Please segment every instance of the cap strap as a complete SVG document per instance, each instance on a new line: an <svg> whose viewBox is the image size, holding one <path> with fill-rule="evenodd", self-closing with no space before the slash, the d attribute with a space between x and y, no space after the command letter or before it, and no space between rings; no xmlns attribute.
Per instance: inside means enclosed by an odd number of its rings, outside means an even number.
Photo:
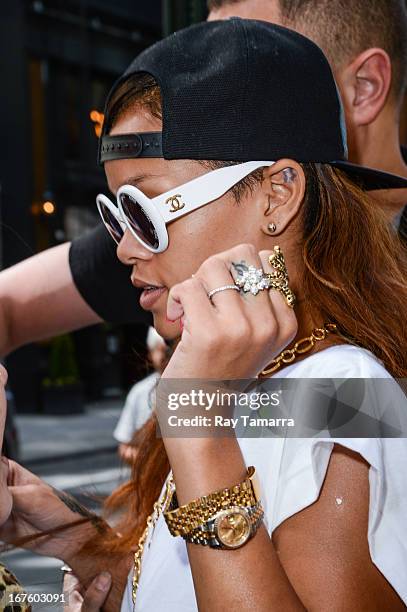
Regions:
<svg viewBox="0 0 407 612"><path fill-rule="evenodd" d="M138 133L108 136L102 136L99 151L99 163L102 164L107 161L122 159L137 158L158 158L163 157L162 146L162 132L143 132Z"/></svg>

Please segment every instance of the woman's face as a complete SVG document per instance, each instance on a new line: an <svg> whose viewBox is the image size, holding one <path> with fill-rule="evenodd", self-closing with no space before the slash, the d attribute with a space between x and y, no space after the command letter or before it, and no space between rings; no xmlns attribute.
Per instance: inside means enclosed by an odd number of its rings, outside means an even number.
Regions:
<svg viewBox="0 0 407 612"><path fill-rule="evenodd" d="M190 213L167 225L169 245L166 251L155 255L142 246L127 229L117 249L118 258L125 264L132 266L131 279L134 285L140 287L150 286L161 287L160 291L143 291L140 301L143 308L152 312L156 329L164 338L171 339L180 335L180 325L166 320L166 308L169 288L190 277L208 257L243 243L251 243L260 250L273 248L270 237L260 230L271 220L265 217L269 199L263 191L263 186L259 183L244 195L238 205L230 191L217 200ZM114 195L123 184L133 184L151 198L170 190L208 172L207 168L195 161L183 160L167 160L159 158L108 161L104 164L110 190ZM112 135L138 132L161 131L162 122L141 109L123 115L111 131Z"/></svg>
<svg viewBox="0 0 407 612"><path fill-rule="evenodd" d="M8 462L6 458L1 457L0 466L0 526L6 521L10 514L12 507L12 497L7 486L8 472ZM5 391L5 385L7 381L7 372L4 367L0 364L0 446L2 446L6 418L7 406Z"/></svg>

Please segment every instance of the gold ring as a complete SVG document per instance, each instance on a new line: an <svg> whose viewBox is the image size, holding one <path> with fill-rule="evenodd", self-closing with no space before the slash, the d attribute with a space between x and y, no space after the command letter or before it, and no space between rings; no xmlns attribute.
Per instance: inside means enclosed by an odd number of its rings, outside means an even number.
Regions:
<svg viewBox="0 0 407 612"><path fill-rule="evenodd" d="M294 307L296 301L296 297L294 293L288 285L289 279L284 257L279 246L275 246L273 254L269 256L269 265L273 268L273 272L267 274L270 284L270 289L274 289L282 293L288 306L292 308Z"/></svg>

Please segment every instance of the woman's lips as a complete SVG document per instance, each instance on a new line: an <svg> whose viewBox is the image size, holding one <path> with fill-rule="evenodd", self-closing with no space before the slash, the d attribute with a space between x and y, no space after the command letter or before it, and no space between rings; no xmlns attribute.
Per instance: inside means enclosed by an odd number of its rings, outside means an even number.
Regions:
<svg viewBox="0 0 407 612"><path fill-rule="evenodd" d="M142 291L140 298L140 305L143 309L148 310L152 308L156 301L160 298L163 293L167 291L166 287L158 287L156 288L147 288Z"/></svg>

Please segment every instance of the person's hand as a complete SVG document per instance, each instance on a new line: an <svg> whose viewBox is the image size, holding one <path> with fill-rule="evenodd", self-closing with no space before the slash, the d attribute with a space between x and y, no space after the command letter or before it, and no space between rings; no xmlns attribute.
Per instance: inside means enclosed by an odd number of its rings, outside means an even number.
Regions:
<svg viewBox="0 0 407 612"><path fill-rule="evenodd" d="M65 493L54 489L39 478L15 462L10 460L9 465L7 482L8 490L12 497L13 503L12 511L8 519L0 528L0 539L7 543L13 544L18 540L40 535L66 525L82 521L82 524L56 531L50 535L43 535L21 544L26 548L47 556L51 556L66 560L72 557L94 533L95 528L91 521L84 522L84 520L93 516L73 498Z"/></svg>
<svg viewBox="0 0 407 612"><path fill-rule="evenodd" d="M64 578L63 589L66 604L64 607L64 612L99 612L106 600L111 586L111 575L107 572L103 572L94 578L94 579L85 591L78 579L72 572L67 572Z"/></svg>
<svg viewBox="0 0 407 612"><path fill-rule="evenodd" d="M180 319L183 324L181 339L161 378L239 379L254 377L293 340L297 331L297 322L293 309L287 305L282 295L276 290L264 290L255 295L229 290L214 295L211 302L206 294L213 289L232 284L237 276L236 267L248 267L263 268L265 272L273 272L268 260L272 251L257 252L252 245L240 245L232 249L208 258L192 278L174 286L170 291L167 308L167 318L173 321Z"/></svg>
<svg viewBox="0 0 407 612"><path fill-rule="evenodd" d="M6 418L7 410L7 404L5 390L5 386L7 382L7 371L0 363L0 454L1 458L0 463L0 526L7 520L10 514L12 506L12 496L8 489L7 484L9 465L7 458L1 456L1 450L3 445L3 441Z"/></svg>

